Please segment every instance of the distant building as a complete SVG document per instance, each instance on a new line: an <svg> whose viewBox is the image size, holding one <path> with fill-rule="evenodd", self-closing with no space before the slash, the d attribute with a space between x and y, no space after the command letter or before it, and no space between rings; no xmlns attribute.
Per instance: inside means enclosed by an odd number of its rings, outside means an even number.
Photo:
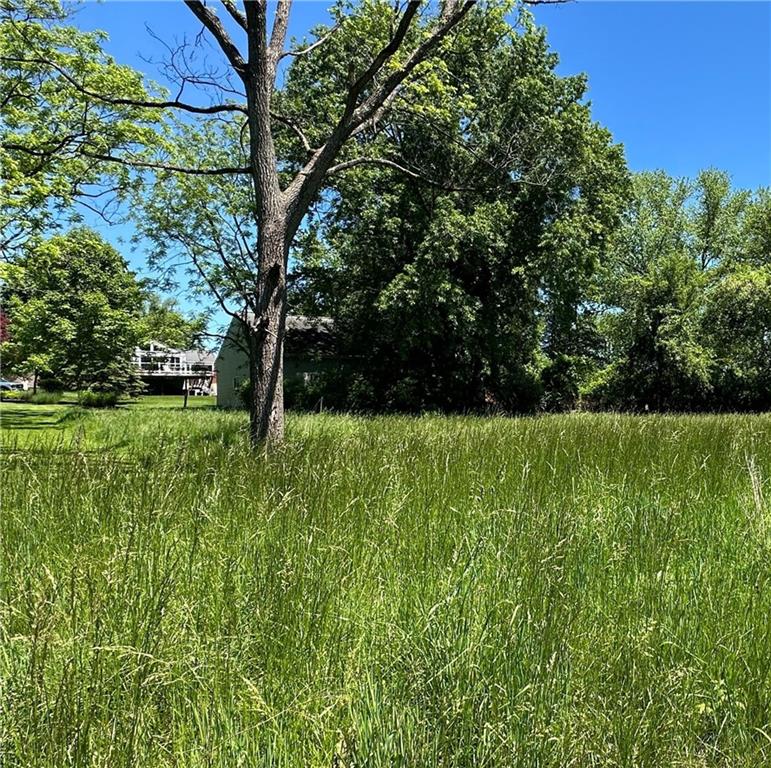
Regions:
<svg viewBox="0 0 771 768"><path fill-rule="evenodd" d="M145 384L147 394L177 395L184 394L185 390L194 395L212 395L217 393L217 382L214 365L215 359L214 354L201 350L178 350L153 340L145 347L137 347L132 357L133 364L137 367L140 377Z"/></svg>
<svg viewBox="0 0 771 768"><path fill-rule="evenodd" d="M333 322L331 318L313 318L297 315L289 315L286 321L286 333L284 349L284 382L308 383L313 376L335 364L333 332ZM229 326L215 362L215 369L217 381L217 405L226 408L243 407L242 389L249 377L249 363L244 338L242 321L234 318ZM249 312L246 316L247 322L253 322L253 315Z"/></svg>

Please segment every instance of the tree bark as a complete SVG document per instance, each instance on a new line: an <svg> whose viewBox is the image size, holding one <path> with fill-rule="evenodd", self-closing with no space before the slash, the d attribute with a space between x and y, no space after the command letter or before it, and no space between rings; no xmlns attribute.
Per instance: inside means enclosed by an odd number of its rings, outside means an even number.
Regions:
<svg viewBox="0 0 771 768"><path fill-rule="evenodd" d="M282 227L276 227L277 231L260 233L258 295L256 304L258 310L252 322L248 324L250 369L250 440L254 448L264 443L271 444L281 442L284 433L283 380L283 347L287 314L286 293L286 258L288 247Z"/></svg>
<svg viewBox="0 0 771 768"><path fill-rule="evenodd" d="M283 342L286 314L286 264L290 239L286 224L286 206L279 182L270 111L276 62L269 47L267 35L267 2L250 2L245 4L245 14L248 30L248 62L245 76L250 144L250 161L256 203L258 272L254 320L248 324L250 359L250 437L253 447L281 442L284 431L283 400Z"/></svg>

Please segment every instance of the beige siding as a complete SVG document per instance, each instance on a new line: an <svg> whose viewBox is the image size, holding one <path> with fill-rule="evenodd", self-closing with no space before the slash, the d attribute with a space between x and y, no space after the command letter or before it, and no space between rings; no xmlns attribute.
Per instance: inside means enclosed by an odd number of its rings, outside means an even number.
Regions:
<svg viewBox="0 0 771 768"><path fill-rule="evenodd" d="M244 351L233 339L240 335L240 322L232 320L215 362L215 367L217 374L217 406L228 408L239 408L244 406L239 393L239 386L248 376L248 359Z"/></svg>

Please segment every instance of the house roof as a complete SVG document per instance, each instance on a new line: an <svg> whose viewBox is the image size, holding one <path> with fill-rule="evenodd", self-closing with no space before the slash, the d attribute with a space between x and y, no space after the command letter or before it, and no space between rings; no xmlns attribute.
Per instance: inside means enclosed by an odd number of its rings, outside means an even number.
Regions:
<svg viewBox="0 0 771 768"><path fill-rule="evenodd" d="M286 322L285 352L289 356L329 357L335 354L334 322L332 318L326 317L313 317L302 315L287 315ZM254 321L254 313L246 312L244 316L245 322L250 323ZM232 334L234 319L228 331L228 335Z"/></svg>
<svg viewBox="0 0 771 768"><path fill-rule="evenodd" d="M202 364L213 365L216 357L214 353L203 350L194 349L190 350L184 350L181 354L183 355L185 362Z"/></svg>
<svg viewBox="0 0 771 768"><path fill-rule="evenodd" d="M170 356L178 356L181 361L197 364L213 365L215 360L215 354L205 350L197 349L182 350L176 349L157 341L152 341L145 347L135 347L135 356L147 356L164 358Z"/></svg>
<svg viewBox="0 0 771 768"><path fill-rule="evenodd" d="M286 321L286 335L285 350L287 355L301 355L319 358L335 356L336 351L336 340L334 332L334 322L332 318L326 317L315 318L299 315L289 315Z"/></svg>

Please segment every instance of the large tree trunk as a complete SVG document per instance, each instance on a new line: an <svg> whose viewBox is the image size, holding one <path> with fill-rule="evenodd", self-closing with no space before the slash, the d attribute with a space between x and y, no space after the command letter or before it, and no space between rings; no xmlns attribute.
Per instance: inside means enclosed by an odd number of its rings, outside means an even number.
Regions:
<svg viewBox="0 0 771 768"><path fill-rule="evenodd" d="M250 390L250 439L253 447L266 443L277 443L283 439L284 430L283 383L283 347L287 312L286 297L286 263L287 245L282 221L280 225L264 227L259 239L259 274L256 318L249 326Z"/></svg>
<svg viewBox="0 0 771 768"><path fill-rule="evenodd" d="M290 237L288 233L286 204L280 188L272 129L270 105L277 61L269 49L267 37L266 3L245 3L249 50L246 85L251 164L256 203L258 272L254 322L249 326L250 390L250 439L253 446L281 442L284 432L283 393L283 341L286 317L286 263Z"/></svg>
<svg viewBox="0 0 771 768"><path fill-rule="evenodd" d="M225 6L247 33L248 57L243 59L216 15L198 0L186 0L189 7L210 31L245 84L249 135L250 168L255 194L258 270L254 322L247 322L250 365L250 438L253 446L282 441L284 431L283 400L283 346L286 317L286 270L289 245L311 203L318 193L344 143L357 131L376 120L388 101L414 69L433 52L452 29L472 7L474 0L445 0L436 29L414 49L402 66L377 83L375 78L400 48L421 5L417 0L410 0L401 16L389 42L377 52L369 66L351 83L342 115L325 143L313 150L301 129L296 128L310 156L302 169L282 192L272 126L271 100L279 64L283 56L291 0L277 0L273 26L268 40L267 2L245 2L243 16L228 2ZM339 162L337 171L351 166Z"/></svg>

